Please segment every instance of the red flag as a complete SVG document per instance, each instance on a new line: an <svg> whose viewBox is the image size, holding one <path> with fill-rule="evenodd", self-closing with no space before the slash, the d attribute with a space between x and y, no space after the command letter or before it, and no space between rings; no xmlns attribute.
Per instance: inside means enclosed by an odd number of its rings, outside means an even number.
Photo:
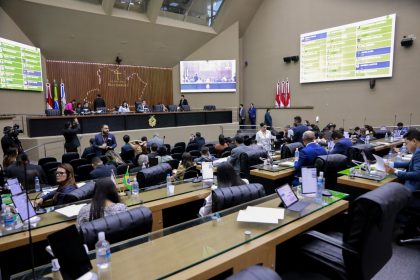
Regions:
<svg viewBox="0 0 420 280"><path fill-rule="evenodd" d="M51 86L49 82L47 80L46 87L46 105L47 109L53 109L53 101L51 93Z"/></svg>
<svg viewBox="0 0 420 280"><path fill-rule="evenodd" d="M276 86L276 95L275 100L278 108L279 106L280 108L280 102L281 104L280 97L280 83L279 80Z"/></svg>
<svg viewBox="0 0 420 280"><path fill-rule="evenodd" d="M290 107L290 101L291 97L290 86L288 79L286 82L286 86L284 102L284 106L286 107Z"/></svg>
<svg viewBox="0 0 420 280"><path fill-rule="evenodd" d="M284 94L285 96L285 83L286 82L282 81L281 86L280 101L280 107L284 107L285 102L284 98L285 100L284 96L285 98Z"/></svg>

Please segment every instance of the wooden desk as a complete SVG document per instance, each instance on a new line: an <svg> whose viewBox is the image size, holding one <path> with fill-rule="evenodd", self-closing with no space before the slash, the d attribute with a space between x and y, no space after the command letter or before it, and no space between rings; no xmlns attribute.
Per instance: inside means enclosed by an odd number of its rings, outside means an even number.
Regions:
<svg viewBox="0 0 420 280"><path fill-rule="evenodd" d="M385 139L379 139L371 142L372 143L378 143L376 142L383 143L381 142L386 143L386 144L375 146L374 149L376 151L380 151L391 148L395 146L402 145L405 141L402 139L395 141L391 143L387 143L383 140Z"/></svg>
<svg viewBox="0 0 420 280"><path fill-rule="evenodd" d="M288 168L283 170L275 172L267 171L263 170L255 169L250 170L250 175L267 179L272 180L276 180L291 176L293 176L295 169L293 168Z"/></svg>
<svg viewBox="0 0 420 280"><path fill-rule="evenodd" d="M203 199L209 195L211 191L210 189L201 189L161 199L166 196L166 188L140 193L140 199L146 201L150 201L143 204L132 206L133 207L143 206L151 209L153 218L153 224L152 231L162 229L162 210L175 206L198 200ZM32 230L32 238L34 242L45 240L48 235L75 223L76 216L71 219L63 220L63 216L56 212L51 212L41 215L42 219L38 224L41 226L47 222L52 225L45 226L36 228ZM27 231L25 231L1 237L0 238L0 252L25 245L29 243L29 235ZM191 186L190 183L176 186L174 191L182 191ZM123 197L121 201L129 205L130 205L132 198Z"/></svg>
<svg viewBox="0 0 420 280"><path fill-rule="evenodd" d="M361 178L356 177L351 179L348 175L344 175L337 178L337 183L340 184L368 190L373 190L387 183L392 182L397 180L397 176L391 176L386 178L381 181L378 181Z"/></svg>

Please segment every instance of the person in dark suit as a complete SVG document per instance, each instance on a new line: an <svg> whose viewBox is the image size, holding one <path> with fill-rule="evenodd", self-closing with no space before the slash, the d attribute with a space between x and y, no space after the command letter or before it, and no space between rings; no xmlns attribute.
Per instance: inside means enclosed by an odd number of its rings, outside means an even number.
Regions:
<svg viewBox="0 0 420 280"><path fill-rule="evenodd" d="M302 120L300 116L296 116L295 118L294 116L294 122L293 135L292 142L299 142L303 143L303 139L302 139L304 132L308 131L308 127L302 124Z"/></svg>
<svg viewBox="0 0 420 280"><path fill-rule="evenodd" d="M341 154L347 156L349 148L353 147L352 146L352 142L350 139L344 138L343 134L341 132L335 131L334 131L331 136L331 137L335 144L333 149L330 152L330 154Z"/></svg>
<svg viewBox="0 0 420 280"><path fill-rule="evenodd" d="M215 159L215 157L209 153L209 148L204 146L201 149L201 156L195 159L194 160L195 163L199 163L201 164L203 162L213 162Z"/></svg>
<svg viewBox="0 0 420 280"><path fill-rule="evenodd" d="M151 152L147 155L150 160L150 158L154 158L158 155L157 151L159 147L157 143L152 143L152 145L150 147Z"/></svg>
<svg viewBox="0 0 420 280"><path fill-rule="evenodd" d="M238 115L239 113L239 121L240 129L244 129L245 128L246 114L243 104L240 104L239 110Z"/></svg>
<svg viewBox="0 0 420 280"><path fill-rule="evenodd" d="M389 165L385 165L386 173L395 174L399 180L405 181L404 183L405 187L412 191L420 190L420 131L414 129L410 129L404 136L404 137L408 151L413 154L412 159L408 162L401 162L389 163ZM407 171L401 171L394 168L405 168Z"/></svg>
<svg viewBox="0 0 420 280"><path fill-rule="evenodd" d="M179 105L180 109L183 105L189 105L187 99L185 99L185 97L182 93L181 98L179 101Z"/></svg>
<svg viewBox="0 0 420 280"><path fill-rule="evenodd" d="M65 123L64 129L63 129L62 133L65 139L64 147L65 147L66 152L77 152L77 148L80 146L80 142L76 134L80 132L80 125L76 117L72 122L69 121Z"/></svg>
<svg viewBox="0 0 420 280"><path fill-rule="evenodd" d="M94 100L93 105L94 111L97 111L98 108L101 108L106 107L106 104L103 98L102 98L100 94L98 94L96 98Z"/></svg>
<svg viewBox="0 0 420 280"><path fill-rule="evenodd" d="M241 153L244 153L253 149L248 146L244 145L244 140L242 136L237 135L235 138L236 148L232 149L229 161L230 163L234 168L237 174L241 173L240 172L240 162L239 158Z"/></svg>
<svg viewBox="0 0 420 280"><path fill-rule="evenodd" d="M394 137L403 137L405 133L409 132L408 131L408 128L404 126L402 122L398 122L397 126L398 127L394 129L393 134L394 132Z"/></svg>
<svg viewBox="0 0 420 280"><path fill-rule="evenodd" d="M256 108L255 108L253 103L251 103L249 109L248 108L248 113L251 124L251 129L255 129L256 127Z"/></svg>
<svg viewBox="0 0 420 280"><path fill-rule="evenodd" d="M108 125L104 124L101 129L101 133L99 133L95 136L94 147L95 147L97 156L103 155L109 150L114 150L117 145L116 140L114 135L109 132L109 128Z"/></svg>
<svg viewBox="0 0 420 280"><path fill-rule="evenodd" d="M94 146L95 140L95 138L90 138L89 140L90 146L86 147L83 152L81 158L86 158L87 156L88 155L94 153L96 154L96 150Z"/></svg>
<svg viewBox="0 0 420 280"><path fill-rule="evenodd" d="M133 150L133 148L131 144L129 143L130 141L130 136L128 135L124 135L123 138L124 143L125 143L121 148L121 152L120 154L123 159L125 155L126 154Z"/></svg>
<svg viewBox="0 0 420 280"><path fill-rule="evenodd" d="M319 156L328 154L326 150L315 142L315 133L312 131L305 131L303 134L303 142L305 146L304 148L300 150L299 156L298 160L294 162L294 167L296 171L296 175L300 175L302 167L313 167L316 159Z"/></svg>
<svg viewBox="0 0 420 280"><path fill-rule="evenodd" d="M202 137L200 132L196 132L196 134L195 135L191 135L189 142L189 144L193 143L197 144L199 149L201 149L202 146L205 145L205 138Z"/></svg>
<svg viewBox="0 0 420 280"><path fill-rule="evenodd" d="M151 148L152 144L155 143L157 144L158 148L164 146L164 138L160 138L158 133L157 132L153 134L152 138L147 141L147 147Z"/></svg>
<svg viewBox="0 0 420 280"><path fill-rule="evenodd" d="M270 113L270 111L269 107L266 111L264 118L264 123L269 127L267 128L272 129L273 124L272 121L272 117Z"/></svg>
<svg viewBox="0 0 420 280"><path fill-rule="evenodd" d="M102 161L99 157L94 157L92 160L92 165L94 169L94 170L90 172L90 176L94 179L100 178L109 177L113 174L112 173L116 174L116 170L115 166L111 164L109 165L104 165Z"/></svg>
<svg viewBox="0 0 420 280"><path fill-rule="evenodd" d="M46 176L41 166L37 165L31 164L29 158L24 152L23 154L18 155L16 162L12 163L11 165L6 168L6 176L9 178L17 178L23 186L25 182L25 165L26 167L26 175L27 173L26 179L29 185L29 189L34 187L34 178L37 176L41 184L46 184L47 180Z"/></svg>

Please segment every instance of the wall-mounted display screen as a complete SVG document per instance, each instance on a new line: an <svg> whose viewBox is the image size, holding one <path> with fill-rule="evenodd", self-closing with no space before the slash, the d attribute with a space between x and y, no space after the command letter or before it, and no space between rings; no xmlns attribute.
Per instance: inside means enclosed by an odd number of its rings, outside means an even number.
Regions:
<svg viewBox="0 0 420 280"><path fill-rule="evenodd" d="M320 82L329 81L373 78L392 77L395 25L396 14L392 14L386 16L313 32L302 34L300 36L300 83Z"/></svg>
<svg viewBox="0 0 420 280"><path fill-rule="evenodd" d="M0 38L0 88L7 89L34 91L43 91L42 67L41 64L41 54L40 49L35 47L5 39Z"/></svg>
<svg viewBox="0 0 420 280"><path fill-rule="evenodd" d="M201 61L180 61L180 85L181 93L206 92L236 92L236 60L205 60Z"/></svg>

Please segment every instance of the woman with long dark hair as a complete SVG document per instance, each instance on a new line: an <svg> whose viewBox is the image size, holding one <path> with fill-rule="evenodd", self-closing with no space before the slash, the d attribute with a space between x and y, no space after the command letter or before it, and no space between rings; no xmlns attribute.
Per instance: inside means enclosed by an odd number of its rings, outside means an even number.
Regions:
<svg viewBox="0 0 420 280"><path fill-rule="evenodd" d="M73 167L69 164L65 163L66 164L60 164L57 168L55 173L58 186L57 190L50 192L42 197L35 201L35 206L40 206L46 201L52 199L53 201L53 205L58 205L64 203L63 199L64 199L65 194L69 193L77 188L75 180L74 175Z"/></svg>
<svg viewBox="0 0 420 280"><path fill-rule="evenodd" d="M225 187L238 186L246 184L249 184L248 180L240 178L236 173L232 165L227 162L223 162L218 166L217 171L217 187L213 185L212 189L219 187L221 188ZM200 208L199 212L199 216L205 216L212 213L212 196L211 194L205 198L205 202L204 206Z"/></svg>
<svg viewBox="0 0 420 280"><path fill-rule="evenodd" d="M117 192L115 185L110 178L104 178L96 181L94 195L90 204L86 205L82 207L78 215L77 220L77 224L80 225L87 222L107 216L127 211L128 209L126 205L120 203L120 198Z"/></svg>
<svg viewBox="0 0 420 280"><path fill-rule="evenodd" d="M182 155L182 159L173 177L176 181L179 180L183 180L184 178L185 172L189 170L189 168L190 168L196 165L195 164L191 155L189 152L184 152Z"/></svg>

